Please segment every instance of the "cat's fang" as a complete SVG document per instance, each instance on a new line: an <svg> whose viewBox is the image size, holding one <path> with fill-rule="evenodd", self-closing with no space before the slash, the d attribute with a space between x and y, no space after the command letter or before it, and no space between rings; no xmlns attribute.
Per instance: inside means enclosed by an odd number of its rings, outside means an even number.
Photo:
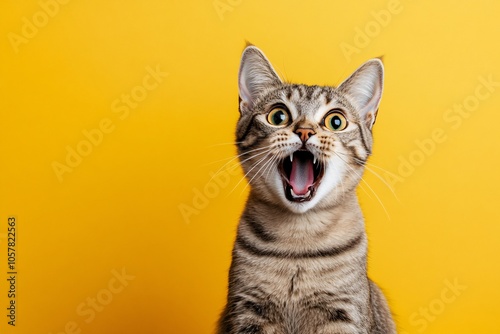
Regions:
<svg viewBox="0 0 500 334"><path fill-rule="evenodd" d="M316 164L317 160L317 158L315 155L313 158L313 164Z"/></svg>
<svg viewBox="0 0 500 334"><path fill-rule="evenodd" d="M293 153L289 156L290 158L290 162L293 162Z"/></svg>

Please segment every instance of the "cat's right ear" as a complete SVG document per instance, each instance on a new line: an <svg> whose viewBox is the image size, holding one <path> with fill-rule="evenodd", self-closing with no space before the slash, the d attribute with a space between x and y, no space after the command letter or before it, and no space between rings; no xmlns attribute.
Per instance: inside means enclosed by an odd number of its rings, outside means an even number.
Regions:
<svg viewBox="0 0 500 334"><path fill-rule="evenodd" d="M366 62L360 67L347 79L339 85L338 90L348 95L358 110L367 127L371 130L375 121L377 114L380 101L382 96L384 76L384 67L382 61L376 58Z"/></svg>
<svg viewBox="0 0 500 334"><path fill-rule="evenodd" d="M252 110L258 97L265 89L282 83L282 82L270 63L263 53L256 46L247 46L243 52L240 65L238 83L239 83L240 113L244 113L245 111Z"/></svg>

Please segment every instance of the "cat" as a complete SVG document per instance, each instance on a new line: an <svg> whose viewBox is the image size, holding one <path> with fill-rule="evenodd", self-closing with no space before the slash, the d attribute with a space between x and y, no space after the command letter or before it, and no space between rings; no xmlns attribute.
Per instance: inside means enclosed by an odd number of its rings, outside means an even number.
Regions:
<svg viewBox="0 0 500 334"><path fill-rule="evenodd" d="M337 87L291 84L281 80L264 54L256 46L250 45L243 51L239 72L239 117L236 134L240 163L250 184L250 193L238 226L229 275L227 303L218 323L218 334L301 334L396 333L390 310L382 292L367 276L367 240L363 218L355 192L372 148L372 131L382 94L384 69L379 58L367 61Z"/></svg>

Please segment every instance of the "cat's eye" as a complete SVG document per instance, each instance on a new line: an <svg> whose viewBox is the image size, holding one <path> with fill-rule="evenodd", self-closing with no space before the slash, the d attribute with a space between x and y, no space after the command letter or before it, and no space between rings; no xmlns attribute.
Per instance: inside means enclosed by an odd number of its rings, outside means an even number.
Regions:
<svg viewBox="0 0 500 334"><path fill-rule="evenodd" d="M271 110L271 111L267 116L267 120L271 125L276 126L284 126L289 124L290 118L288 111L283 107L276 107Z"/></svg>
<svg viewBox="0 0 500 334"><path fill-rule="evenodd" d="M348 123L346 119L342 113L335 111L333 111L326 115L324 119L324 124L326 128L332 131L341 131L345 129L347 127Z"/></svg>

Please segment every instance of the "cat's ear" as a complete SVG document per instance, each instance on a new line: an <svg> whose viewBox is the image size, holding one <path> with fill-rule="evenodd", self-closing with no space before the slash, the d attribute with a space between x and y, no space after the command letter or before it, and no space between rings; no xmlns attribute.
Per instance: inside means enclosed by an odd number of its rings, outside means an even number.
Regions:
<svg viewBox="0 0 500 334"><path fill-rule="evenodd" d="M248 109L252 109L258 97L265 89L282 83L282 82L270 63L263 53L256 47L251 45L251 46L246 47L242 55L239 73L239 95L241 100L240 105L240 112L243 112Z"/></svg>
<svg viewBox="0 0 500 334"><path fill-rule="evenodd" d="M366 125L370 129L372 129L377 113L383 90L383 84L384 70L382 61L379 59L371 59L358 68L351 76L339 85L338 89L344 94L348 95L350 101L352 102L359 112Z"/></svg>

